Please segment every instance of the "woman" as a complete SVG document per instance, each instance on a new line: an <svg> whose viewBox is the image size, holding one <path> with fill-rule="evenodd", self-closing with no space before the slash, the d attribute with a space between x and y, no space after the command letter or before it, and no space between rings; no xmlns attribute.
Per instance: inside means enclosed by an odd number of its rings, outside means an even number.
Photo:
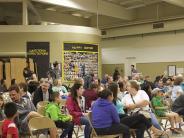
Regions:
<svg viewBox="0 0 184 138"><path fill-rule="evenodd" d="M61 79L55 79L53 85L52 90L53 92L58 91L59 91L61 97L64 98L66 97L67 99L68 94L67 90L63 85L62 87L62 83Z"/></svg>
<svg viewBox="0 0 184 138"><path fill-rule="evenodd" d="M87 114L85 112L85 99L82 95L83 93L83 85L80 83L74 83L74 84L71 89L71 95L69 95L66 102L66 106L70 114L71 115L72 115L74 123L77 125L85 125L84 134L85 138L90 138L91 129L90 124L86 116Z"/></svg>
<svg viewBox="0 0 184 138"><path fill-rule="evenodd" d="M152 104L152 105L155 111L155 114L160 117L168 117L171 125L170 131L171 129L172 133L180 134L180 130L179 132L180 127L181 119L177 113L173 112L168 112L167 108L168 110L168 108L164 103L163 95L164 95L163 91L160 90L162 89L156 88L152 91L153 99L151 100Z"/></svg>
<svg viewBox="0 0 184 138"><path fill-rule="evenodd" d="M111 83L108 88L113 92L113 96L114 96L113 102L115 106L121 120L120 122L123 124L124 124L133 129L134 129L138 130L136 132L136 137L139 138L144 138L144 131L152 126L149 121L145 118L145 116L141 114L137 114L133 116L129 116L125 114L124 109L123 111L124 106L120 99L117 96L119 92L118 89L118 84L116 83Z"/></svg>
<svg viewBox="0 0 184 138"><path fill-rule="evenodd" d="M123 99L123 101L125 106L128 110L129 114L136 115L134 114L143 114L147 119L150 123L151 127L150 128L153 132L155 136L160 136L167 135L165 131L162 131L156 128L152 125L150 112L149 103L149 98L145 91L141 90L139 90L140 87L136 81L135 81L132 80L127 83L127 89L129 93L129 94L126 95ZM141 112L142 110L142 113Z"/></svg>
<svg viewBox="0 0 184 138"><path fill-rule="evenodd" d="M119 81L118 84L120 92L119 90L117 97L121 100L124 99L122 98L126 95L126 91L125 93L126 90L125 87L125 83L123 81Z"/></svg>
<svg viewBox="0 0 184 138"><path fill-rule="evenodd" d="M94 128L98 135L107 135L122 134L123 138L130 138L130 134L129 129L126 125L121 124L120 121L118 114L115 107L114 106L112 102L113 100L113 96L112 92L108 89L105 89L99 93L99 97L95 103L93 104L92 109L92 123Z"/></svg>

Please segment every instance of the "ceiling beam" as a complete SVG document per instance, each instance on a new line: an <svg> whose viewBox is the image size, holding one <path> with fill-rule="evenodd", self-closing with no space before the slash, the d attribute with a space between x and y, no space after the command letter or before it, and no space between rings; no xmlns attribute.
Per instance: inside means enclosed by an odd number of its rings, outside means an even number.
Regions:
<svg viewBox="0 0 184 138"><path fill-rule="evenodd" d="M76 17L68 14L65 14L53 11L49 11L41 9L38 9L39 15L40 13L41 21L50 22L58 23L62 24L73 25L88 26L89 26L89 22L88 19Z"/></svg>
<svg viewBox="0 0 184 138"><path fill-rule="evenodd" d="M180 7L183 7L184 9L184 0L161 0L163 1L170 4Z"/></svg>
<svg viewBox="0 0 184 138"><path fill-rule="evenodd" d="M0 4L2 2L22 2L22 0L0 0Z"/></svg>
<svg viewBox="0 0 184 138"><path fill-rule="evenodd" d="M41 22L41 19L39 14L37 10L31 2L30 0L27 1L28 6L28 10L29 9L36 15L38 22Z"/></svg>
<svg viewBox="0 0 184 138"><path fill-rule="evenodd" d="M127 10L121 6L117 5L107 2L100 0L32 0L32 1L44 3L60 6L71 8L88 12L93 13L97 13L97 11L99 15L104 15L113 17L125 20L132 20L134 18L135 12L136 11L131 10Z"/></svg>

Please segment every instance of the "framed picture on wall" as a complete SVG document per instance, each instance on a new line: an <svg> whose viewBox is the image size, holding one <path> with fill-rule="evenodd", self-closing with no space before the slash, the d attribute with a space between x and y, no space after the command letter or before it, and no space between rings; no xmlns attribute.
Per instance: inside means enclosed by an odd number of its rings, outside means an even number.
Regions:
<svg viewBox="0 0 184 138"><path fill-rule="evenodd" d="M75 78L83 78L87 75L93 72L94 76L98 77L99 73L99 48L98 44L82 43L68 42L64 42L63 46L62 47L63 51L62 49L62 75L63 81L68 82L73 82Z"/></svg>
<svg viewBox="0 0 184 138"><path fill-rule="evenodd" d="M168 65L168 76L171 76L169 77L176 75L176 65Z"/></svg>

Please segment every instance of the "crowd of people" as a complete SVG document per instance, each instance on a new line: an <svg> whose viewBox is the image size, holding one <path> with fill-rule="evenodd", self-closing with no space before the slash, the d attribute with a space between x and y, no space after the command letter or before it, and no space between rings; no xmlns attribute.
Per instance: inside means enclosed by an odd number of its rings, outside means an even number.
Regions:
<svg viewBox="0 0 184 138"><path fill-rule="evenodd" d="M63 130L59 138L66 138L64 137L72 138L75 125L80 126L84 126L84 138L91 138L92 126L98 135L110 135L119 134L126 138L131 138L131 129L135 129L135 134L137 138L143 138L145 131L151 130L156 137L164 136L168 136L168 131L163 130L157 118L160 117L168 117L170 124L170 131L174 134L181 134L183 121L182 117L184 114L184 96L182 84L183 82L183 76L179 75L170 77L161 76L157 76L153 83L148 75L144 77L138 73L135 69L131 77L122 77L116 68L114 75L105 74L102 80L91 74L87 77L75 79L72 87L68 87L62 83L62 80L56 75L48 73L48 78L42 78L38 81L36 74L32 73L30 78L25 81L17 84L15 80L8 89L6 85L5 80L1 80L0 89L2 93L0 97L0 120L3 120L2 127L2 137L5 138L7 137L16 138L25 133L29 133L28 123L31 118L46 116L52 119L55 123L57 128L61 128ZM45 107L45 111L44 115L37 113L38 104L42 101L48 101L48 103ZM56 130L52 129L49 129L50 137L54 138L58 135ZM60 104L62 100L66 100L66 112L62 110ZM5 102L3 95L4 93L8 93L11 101ZM87 117L89 112L91 112L92 116L91 120Z"/></svg>

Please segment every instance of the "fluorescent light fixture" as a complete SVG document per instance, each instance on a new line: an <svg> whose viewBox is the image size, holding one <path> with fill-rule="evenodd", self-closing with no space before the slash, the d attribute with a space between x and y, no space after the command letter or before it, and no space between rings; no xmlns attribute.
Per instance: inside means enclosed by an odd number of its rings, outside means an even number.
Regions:
<svg viewBox="0 0 184 138"><path fill-rule="evenodd" d="M56 11L56 9L52 7L48 8L46 8L46 10L51 11Z"/></svg>
<svg viewBox="0 0 184 138"><path fill-rule="evenodd" d="M87 19L90 18L90 17L91 16L87 15L82 16Z"/></svg>
<svg viewBox="0 0 184 138"><path fill-rule="evenodd" d="M83 16L79 13L72 13L72 15L77 17L81 17Z"/></svg>

